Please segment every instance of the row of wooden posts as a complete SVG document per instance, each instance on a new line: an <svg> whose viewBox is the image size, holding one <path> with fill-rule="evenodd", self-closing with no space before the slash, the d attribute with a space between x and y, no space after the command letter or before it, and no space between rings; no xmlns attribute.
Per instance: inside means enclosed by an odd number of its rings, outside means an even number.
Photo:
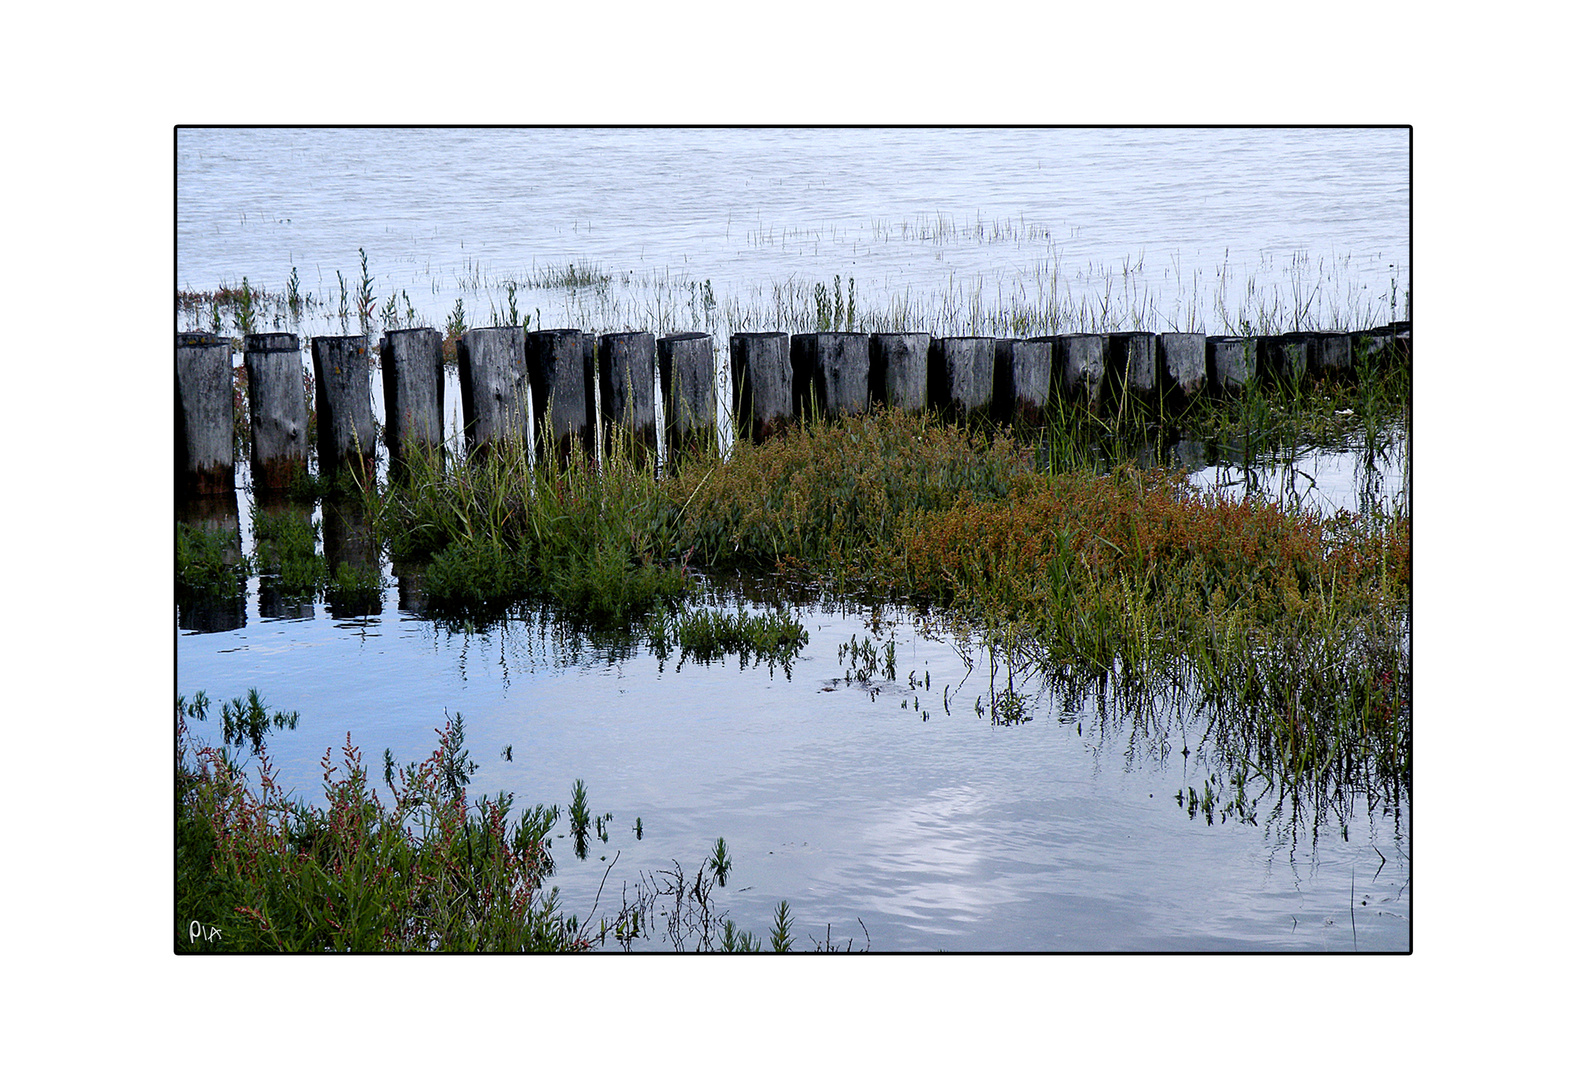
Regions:
<svg viewBox="0 0 1586 1080"><path fill-rule="evenodd" d="M738 333L730 337L729 390L737 435L758 442L809 416L860 413L876 402L911 412L934 408L951 421L1040 423L1059 400L1103 410L1125 397L1162 409L1179 409L1198 394L1237 395L1254 383L1295 385L1303 379L1348 376L1359 358L1410 346L1408 322L1357 332L1304 332L1254 338L1177 333L1070 334L1021 339L934 337L923 333ZM595 453L597 381L601 427L640 455L657 453L654 383L659 370L665 435L670 451L716 439L717 367L711 335L634 332L596 335L573 329L528 331L518 326L467 330L456 343L465 437L470 453L525 435L529 414L560 457ZM177 474L180 489L197 494L230 491L233 485L234 399L230 339L185 331L177 339ZM253 485L260 490L283 490L308 469L308 419L297 335L267 332L244 338L244 363L249 389ZM367 335L311 338L319 465L325 473L355 462L372 467L376 439L371 400L371 351ZM378 344L388 450L394 462L419 444L436 447L444 440L442 339L438 330L420 328L388 331Z"/></svg>

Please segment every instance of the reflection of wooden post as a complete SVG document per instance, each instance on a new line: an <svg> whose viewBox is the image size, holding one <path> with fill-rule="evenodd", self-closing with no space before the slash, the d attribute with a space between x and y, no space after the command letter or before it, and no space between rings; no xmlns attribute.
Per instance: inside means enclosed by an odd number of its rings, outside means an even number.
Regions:
<svg viewBox="0 0 1586 1080"><path fill-rule="evenodd" d="M1106 371L1106 336L1099 334L1065 334L1057 337L1054 361L1054 380L1059 381L1063 397L1092 409L1100 408Z"/></svg>
<svg viewBox="0 0 1586 1080"><path fill-rule="evenodd" d="M733 334L730 339L730 369L733 387L735 420L738 437L761 443L791 423L793 418L792 375L789 334L778 332Z"/></svg>
<svg viewBox="0 0 1586 1080"><path fill-rule="evenodd" d="M371 477L376 446L371 398L370 355L367 335L334 337L316 337L311 340L315 380L316 418L320 474L326 476L353 462Z"/></svg>
<svg viewBox="0 0 1586 1080"><path fill-rule="evenodd" d="M657 455L654 390L656 372L654 335L648 332L629 332L603 335L599 338L598 350L602 419L605 425L608 448L620 439L629 442L633 463L643 466L646 456L653 462Z"/></svg>
<svg viewBox="0 0 1586 1080"><path fill-rule="evenodd" d="M176 344L176 473L179 490L185 495L218 494L234 490L234 389L229 338L203 333L178 333Z"/></svg>
<svg viewBox="0 0 1586 1080"><path fill-rule="evenodd" d="M386 423L385 429L387 448L393 465L400 465L411 451L422 453L439 450L444 440L444 374L441 333L431 328L388 330L381 352L381 361Z"/></svg>
<svg viewBox="0 0 1586 1080"><path fill-rule="evenodd" d="M872 333L870 340L870 397L872 401L909 413L923 412L927 405L927 377L930 336L924 333L889 333Z"/></svg>
<svg viewBox="0 0 1586 1080"><path fill-rule="evenodd" d="M1241 396L1255 375L1257 340L1245 337L1215 336L1207 339L1208 369L1213 391L1220 397L1229 398Z"/></svg>
<svg viewBox="0 0 1586 1080"><path fill-rule="evenodd" d="M586 346L592 345L593 338L575 329L555 329L527 333L525 354L529 379L535 396L534 413L537 437L542 443L548 439L554 447L557 461L565 467L575 447L588 458L594 453L594 426L591 422L593 386L587 375L588 361Z"/></svg>
<svg viewBox="0 0 1586 1080"><path fill-rule="evenodd" d="M255 525L254 546L255 568L259 575L259 617L267 619L289 618L296 619L312 619L314 615L314 599L311 591L305 595L282 594L281 579L284 565L276 559L268 558L259 541L257 530L259 524L267 516L278 519L289 515L306 536L314 532L312 521L315 505L313 500L298 501L277 492L255 491Z"/></svg>
<svg viewBox="0 0 1586 1080"><path fill-rule="evenodd" d="M997 339L995 345L994 370L993 414L999 421L1027 427L1040 425L1044 417L1052 378L1052 343L1050 338L1026 339Z"/></svg>
<svg viewBox="0 0 1586 1080"><path fill-rule="evenodd" d="M1181 410L1202 392L1207 382L1207 352L1205 335L1197 332L1172 332L1158 335L1159 371L1164 404Z"/></svg>
<svg viewBox="0 0 1586 1080"><path fill-rule="evenodd" d="M306 476L308 453L308 419L301 354L297 335L284 333L252 334L245 337L244 360L248 378L251 440L252 444L251 461L252 482L256 491L280 491Z"/></svg>
<svg viewBox="0 0 1586 1080"><path fill-rule="evenodd" d="M868 405L870 378L870 352L868 335L856 333L818 332L792 335L790 360L793 376L795 412L808 418L814 416L829 419L864 412Z"/></svg>
<svg viewBox="0 0 1586 1080"><path fill-rule="evenodd" d="M246 593L239 568L237 588L218 591L184 589L179 582L176 592L178 627L189 632L210 633L238 629L246 625ZM190 528L224 537L226 546L224 560L227 566L236 566L242 559L240 521L237 496L234 489L223 493L191 496L178 501L176 505L177 522Z"/></svg>
<svg viewBox="0 0 1586 1080"><path fill-rule="evenodd" d="M526 443L528 435L528 406L529 388L525 356L525 332L521 326L470 329L460 337L457 344L458 365L467 445L470 452L503 444Z"/></svg>
<svg viewBox="0 0 1586 1080"><path fill-rule="evenodd" d="M660 338L657 343L657 355L663 393L663 409L669 454L676 455L687 449L691 451L713 451L716 445L716 385L713 341L710 335L696 332L671 335Z"/></svg>
<svg viewBox="0 0 1586 1080"><path fill-rule="evenodd" d="M992 399L995 341L989 337L946 337L932 340L928 361L928 389L932 403L949 421L980 422L989 418Z"/></svg>
<svg viewBox="0 0 1586 1080"><path fill-rule="evenodd" d="M382 609L383 591L380 587L380 558L373 532L366 519L365 505L361 499L328 497L321 502L325 561L332 589L327 595L327 607L334 618L379 614ZM333 588L338 572L343 567L350 568L360 582L374 582L372 596L339 597Z"/></svg>

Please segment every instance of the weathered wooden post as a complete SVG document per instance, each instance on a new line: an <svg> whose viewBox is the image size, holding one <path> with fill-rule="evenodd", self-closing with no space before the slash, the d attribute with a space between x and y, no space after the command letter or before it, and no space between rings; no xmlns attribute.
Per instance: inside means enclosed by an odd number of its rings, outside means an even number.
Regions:
<svg viewBox="0 0 1586 1080"><path fill-rule="evenodd" d="M593 421L593 384L590 378L593 338L576 329L530 331L526 338L526 361L529 380L534 392L534 414L537 437L543 443L548 439L559 464L566 467L575 449L586 458L594 458L595 428Z"/></svg>
<svg viewBox="0 0 1586 1080"><path fill-rule="evenodd" d="M306 477L308 454L308 418L301 353L297 335L284 333L248 334L244 340L244 363L248 376L251 443L251 480L256 491L282 491Z"/></svg>
<svg viewBox="0 0 1586 1080"><path fill-rule="evenodd" d="M1353 371L1353 348L1350 334L1342 332L1321 332L1316 335L1311 356L1312 368L1310 373L1314 379L1334 379L1346 377Z"/></svg>
<svg viewBox="0 0 1586 1080"><path fill-rule="evenodd" d="M955 422L980 423L989 419L992 399L995 342L991 337L962 336L933 339L928 356L929 395L933 405L948 419Z"/></svg>
<svg viewBox="0 0 1586 1080"><path fill-rule="evenodd" d="M1299 387L1309 366L1311 335L1303 332L1293 332L1280 335L1264 335L1258 339L1259 378L1264 385L1290 391Z"/></svg>
<svg viewBox="0 0 1586 1080"><path fill-rule="evenodd" d="M1230 398L1242 395L1253 380L1257 369L1257 340L1252 338L1219 335L1207 338L1207 366L1213 392L1221 397Z"/></svg>
<svg viewBox="0 0 1586 1080"><path fill-rule="evenodd" d="M922 412L927 406L927 378L930 335L922 333L885 332L871 334L870 339L870 397L872 401L909 413Z"/></svg>
<svg viewBox="0 0 1586 1080"><path fill-rule="evenodd" d="M1113 388L1114 401L1126 394L1139 401L1155 406L1158 386L1157 373L1157 346L1156 335L1142 332L1122 332L1108 334L1108 355L1107 359L1108 381Z"/></svg>
<svg viewBox="0 0 1586 1080"><path fill-rule="evenodd" d="M998 339L995 344L993 412L997 420L1031 428L1041 424L1048 404L1052 373L1053 346L1050 338L1030 339Z"/></svg>
<svg viewBox="0 0 1586 1080"><path fill-rule="evenodd" d="M1101 334L1078 333L1057 336L1054 363L1053 381L1060 380L1061 392L1066 399L1079 403L1090 409L1097 409L1101 406L1106 368L1106 349L1107 337Z"/></svg>
<svg viewBox="0 0 1586 1080"><path fill-rule="evenodd" d="M863 412L868 404L870 376L869 335L857 333L818 332L793 335L791 341L791 360L796 413L806 418L820 417L828 419Z"/></svg>
<svg viewBox="0 0 1586 1080"><path fill-rule="evenodd" d="M320 473L326 476L348 465L362 470L371 476L376 446L371 396L370 355L367 335L316 337L312 338L312 354L315 378L316 423Z"/></svg>
<svg viewBox="0 0 1586 1080"><path fill-rule="evenodd" d="M657 355L663 392L663 408L668 450L673 463L683 451L716 453L717 447L717 422L716 369L712 337L707 333L690 332L664 336L657 341Z"/></svg>
<svg viewBox="0 0 1586 1080"><path fill-rule="evenodd" d="M789 334L779 332L743 332L733 334L729 341L735 424L738 437L761 443L793 422L794 416Z"/></svg>
<svg viewBox="0 0 1586 1080"><path fill-rule="evenodd" d="M614 450L619 442L626 443L633 462L641 467L657 458L654 389L656 373L654 335L648 332L628 332L602 335L599 339L598 349L602 423L606 426L607 452Z"/></svg>
<svg viewBox="0 0 1586 1080"><path fill-rule="evenodd" d="M1177 410L1183 409L1205 389L1207 381L1207 358L1206 335L1198 332L1170 332L1158 335L1159 363L1162 396L1164 405Z"/></svg>
<svg viewBox="0 0 1586 1080"><path fill-rule="evenodd" d="M410 453L438 453L444 443L444 374L441 333L431 328L388 330L380 353L384 394L386 442L393 467L404 466Z"/></svg>
<svg viewBox="0 0 1586 1080"><path fill-rule="evenodd" d="M525 356L525 333L521 325L468 330L457 341L457 352L466 442L470 453L527 446L528 432L529 387Z"/></svg>
<svg viewBox="0 0 1586 1080"><path fill-rule="evenodd" d="M229 338L205 333L185 332L176 335L176 437L175 448L177 489L185 496L217 494L234 491L234 389Z"/></svg>

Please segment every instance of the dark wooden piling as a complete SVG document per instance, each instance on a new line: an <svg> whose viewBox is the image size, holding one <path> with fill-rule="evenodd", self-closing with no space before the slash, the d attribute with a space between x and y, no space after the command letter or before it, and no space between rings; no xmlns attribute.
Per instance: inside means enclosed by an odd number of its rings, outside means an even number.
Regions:
<svg viewBox="0 0 1586 1080"><path fill-rule="evenodd" d="M380 350L385 412L385 437L391 463L399 467L405 464L410 454L438 452L444 443L444 370L442 354L442 335L434 328L414 328L387 331Z"/></svg>
<svg viewBox="0 0 1586 1080"><path fill-rule="evenodd" d="M923 333L886 332L870 334L870 398L872 402L910 413L922 412L928 405L927 378L930 335Z"/></svg>
<svg viewBox="0 0 1586 1080"><path fill-rule="evenodd" d="M308 456L308 409L305 397L304 371L298 337L292 333L248 334L244 340L244 360L249 388L252 484L256 491L282 491L306 477Z"/></svg>
<svg viewBox="0 0 1586 1080"><path fill-rule="evenodd" d="M733 334L729 340L730 368L736 433L738 437L761 443L793 422L794 417L790 341L789 334L778 332L746 332Z"/></svg>
<svg viewBox="0 0 1586 1080"><path fill-rule="evenodd" d="M1157 343L1155 334L1138 332L1110 333L1107 337L1107 379L1115 402L1124 394L1137 401L1154 406L1157 401Z"/></svg>
<svg viewBox="0 0 1586 1080"><path fill-rule="evenodd" d="M1091 409L1099 408L1101 404L1106 370L1106 336L1099 334L1066 334L1056 337L1053 378L1065 398Z"/></svg>
<svg viewBox="0 0 1586 1080"><path fill-rule="evenodd" d="M998 339L995 344L994 365L993 414L998 421L1021 426L1037 426L1042 423L1047 408L1052 380L1053 347L1051 338L1030 339Z"/></svg>
<svg viewBox="0 0 1586 1080"><path fill-rule="evenodd" d="M991 337L964 337L933 338L928 357L928 391L933 406L946 418L954 422L980 423L990 419L992 397L995 342Z"/></svg>
<svg viewBox="0 0 1586 1080"><path fill-rule="evenodd" d="M345 467L356 467L371 475L376 447L371 394L369 345L367 335L312 338L312 352L315 380L316 424L320 473L326 476Z"/></svg>
<svg viewBox="0 0 1586 1080"><path fill-rule="evenodd" d="M525 333L521 325L471 329L457 340L458 367L466 441L469 452L498 451L515 444L524 446L528 438L529 385L525 357Z"/></svg>
<svg viewBox="0 0 1586 1080"><path fill-rule="evenodd" d="M1253 337L1213 336L1207 339L1207 362L1212 391L1220 397L1229 398L1241 396L1254 379L1257 371L1257 341Z"/></svg>
<svg viewBox="0 0 1586 1080"><path fill-rule="evenodd" d="M1280 335L1262 335L1257 338L1257 381L1264 387L1282 390L1292 390L1299 386L1305 375L1309 362L1309 334L1284 334Z"/></svg>
<svg viewBox="0 0 1586 1080"><path fill-rule="evenodd" d="M643 466L645 460L654 461L658 455L655 415L654 386L656 375L655 336L648 332L629 332L603 335L598 340L598 355L602 421L605 427L608 452L620 442L625 443L635 464Z"/></svg>
<svg viewBox="0 0 1586 1080"><path fill-rule="evenodd" d="M234 491L235 398L230 341L224 337L203 333L184 332L177 335L175 365L176 423L175 468L178 491L185 496L211 495Z"/></svg>
<svg viewBox="0 0 1586 1080"><path fill-rule="evenodd" d="M575 329L555 329L529 332L526 337L526 358L528 377L533 389L535 428L542 445L549 439L559 464L566 466L575 451L592 460L595 447L595 427L593 423L593 337Z"/></svg>
<svg viewBox="0 0 1586 1080"><path fill-rule="evenodd" d="M1315 335L1311 357L1311 376L1316 379L1335 379L1346 378L1353 370L1353 348L1350 334L1342 332L1322 332Z"/></svg>
<svg viewBox="0 0 1586 1080"><path fill-rule="evenodd" d="M1206 389L1208 378L1206 336L1198 332L1169 332L1158 335L1159 377L1163 402L1167 407L1177 410L1183 409Z"/></svg>
<svg viewBox="0 0 1586 1080"><path fill-rule="evenodd" d="M657 341L657 358L661 379L663 412L668 451L674 461L683 451L716 453L717 444L717 401L716 368L712 337L707 333L691 332L664 336Z"/></svg>
<svg viewBox="0 0 1586 1080"><path fill-rule="evenodd" d="M836 331L793 335L791 341L791 363L796 414L808 418L830 418L861 413L868 407L870 383L870 356L869 335Z"/></svg>

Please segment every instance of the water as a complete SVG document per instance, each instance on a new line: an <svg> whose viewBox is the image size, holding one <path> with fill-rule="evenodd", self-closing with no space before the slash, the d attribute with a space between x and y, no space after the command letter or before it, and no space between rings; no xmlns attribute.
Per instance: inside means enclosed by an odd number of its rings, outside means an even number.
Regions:
<svg viewBox="0 0 1586 1080"><path fill-rule="evenodd" d="M591 263L613 278L607 288L520 292L520 313L597 332L639 322L654 331L776 329L777 295L852 276L860 310L878 317L904 296L926 330L975 327L975 305L1082 303L1109 328L1224 330L1264 308L1300 314L1306 326L1360 328L1403 314L1408 278L1408 134L1402 130L654 129L618 130L192 130L178 136L178 282L183 289L209 290L224 282L282 291L293 268L323 303L314 332L333 332L339 270L353 290L364 249L380 303L404 290L421 321L440 327L459 298L473 326L507 307L505 281L529 282L546 269ZM709 279L717 304L708 311L697 288Z"/></svg>
<svg viewBox="0 0 1586 1080"><path fill-rule="evenodd" d="M728 661L707 667L584 641L541 614L465 634L410 612L386 561L378 614L340 618L318 603L273 618L254 578L243 604L177 630L177 692L226 699L257 687L272 707L300 711L302 723L269 743L287 788L318 798L321 756L350 733L370 764L388 747L399 762L425 758L448 711L464 713L478 793L511 790L524 802L567 802L574 778L586 781L595 812L612 811L611 838L580 863L565 837L554 844L567 910L582 916L615 859L607 889L678 862L691 871L725 837L735 869L720 898L736 922L765 937L778 900L792 903L796 934L881 949L1402 950L1409 946L1409 805L1358 800L1324 809L1262 801L1252 823L1191 815L1176 796L1228 773L1196 718L1167 710L1147 724L1104 712L1094 697L1069 702L1023 682L1029 722L1000 727L976 710L998 686L983 648L926 632L901 612L799 608L811 640L790 673ZM241 282L281 291L293 267L321 304L291 330L337 333L335 270L355 286L363 246L379 302L405 291L421 322L440 326L460 298L474 326L508 303L505 285L569 263L598 265L609 285L518 290L520 312L540 309L543 325L727 332L764 326L788 295L806 306L813 284L852 275L861 313L878 318L903 293L925 329L972 324L971 300L1066 296L1163 330L1197 317L1216 331L1218 281L1228 313L1304 305L1321 322L1374 324L1403 302L1408 231L1407 136L1397 131L182 131L178 146L178 282L195 290ZM1305 450L1293 470L1252 469L1186 444L1176 451L1201 486L1247 485L1329 511L1393 499L1406 489L1406 457L1363 475L1354 455ZM897 677L847 682L838 646L862 636L897 642ZM250 546L247 493L230 510Z"/></svg>

